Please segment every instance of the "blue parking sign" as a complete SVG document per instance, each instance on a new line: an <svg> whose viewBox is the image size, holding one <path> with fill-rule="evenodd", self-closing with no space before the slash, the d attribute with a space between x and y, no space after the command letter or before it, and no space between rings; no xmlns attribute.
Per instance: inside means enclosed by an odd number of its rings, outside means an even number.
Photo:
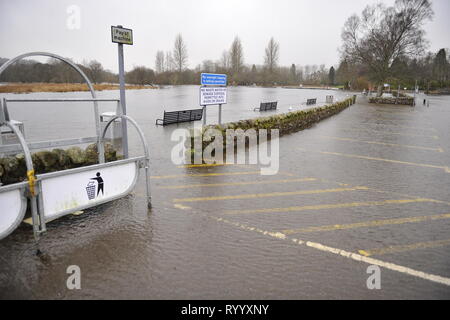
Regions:
<svg viewBox="0 0 450 320"><path fill-rule="evenodd" d="M201 76L201 85L206 86L226 86L227 84L227 75L223 74L218 74L202 73Z"/></svg>

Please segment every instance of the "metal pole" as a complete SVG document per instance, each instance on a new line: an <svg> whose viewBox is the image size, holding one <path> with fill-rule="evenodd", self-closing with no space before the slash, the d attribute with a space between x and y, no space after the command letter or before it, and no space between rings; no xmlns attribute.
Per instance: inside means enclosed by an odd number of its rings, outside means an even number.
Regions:
<svg viewBox="0 0 450 320"><path fill-rule="evenodd" d="M206 123L206 106L203 106L203 124L205 127Z"/></svg>
<svg viewBox="0 0 450 320"><path fill-rule="evenodd" d="M417 85L417 81L416 79L414 90L414 102L413 104L415 107L416 103L416 99Z"/></svg>
<svg viewBox="0 0 450 320"><path fill-rule="evenodd" d="M223 105L219 104L219 119L218 121L220 126L222 123L222 106Z"/></svg>
<svg viewBox="0 0 450 320"><path fill-rule="evenodd" d="M125 84L124 60L123 44L119 43L118 46L118 54L119 72L120 94L120 98L122 109L122 115L127 115L126 107ZM128 151L128 143L127 126L127 122L126 118L122 118L122 137L123 155L126 160L129 156ZM122 28L120 25L117 27Z"/></svg>

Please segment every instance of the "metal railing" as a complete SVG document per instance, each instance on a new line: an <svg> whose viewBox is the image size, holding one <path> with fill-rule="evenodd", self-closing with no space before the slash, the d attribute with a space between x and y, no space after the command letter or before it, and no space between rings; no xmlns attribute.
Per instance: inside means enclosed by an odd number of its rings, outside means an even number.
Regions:
<svg viewBox="0 0 450 320"><path fill-rule="evenodd" d="M9 99L3 98L3 106L4 110L8 110L8 103L19 103L42 102L63 102L67 103L74 102L94 102L94 113L97 136L51 141L43 141L31 143L29 144L29 148L33 150L46 148L50 148L68 146L87 143L96 143L99 151L99 163L105 163L104 152L104 143L99 139L101 132L100 116L97 102L117 102L116 113L120 112L120 99L108 99L86 98L77 99L71 98L62 98L44 99L40 98L36 99ZM17 145L10 145L0 146L0 153L10 153L20 151L20 146L16 144Z"/></svg>
<svg viewBox="0 0 450 320"><path fill-rule="evenodd" d="M5 201L16 201L19 193L21 203L19 207L4 225L4 231L0 230L0 239L5 237L18 227L26 209L26 197L30 202L34 237L37 241L41 233L46 231L46 223L54 219L75 211L96 206L103 203L115 200L128 194L134 188L139 175L139 168L145 168L146 178L147 206L151 209L150 178L150 168L149 149L144 134L135 121L123 113L120 99L101 99L97 98L92 84L80 68L69 60L54 54L42 52L34 52L21 55L8 61L0 67L0 75L10 66L20 60L32 56L45 56L61 60L73 68L82 76L89 88L92 98L70 99L72 98L36 99L6 99L0 100L0 126L10 127L12 133L18 138L19 144L0 145L0 153L24 152L27 171L27 182L23 182L5 186L0 186L0 196L4 196ZM30 102L93 102L96 136L89 137L31 142L27 143L22 133L16 125L11 122L8 110L8 103L27 103ZM60 178L80 179L80 175L90 175L98 170L119 170L119 168L124 169L122 173L128 178L128 182L123 184L119 193L105 195L102 182L102 198L92 201L91 196L88 200L82 198L83 203L66 206L51 213L44 202L48 199L46 193L50 194L48 185ZM93 143L94 141L97 145L99 163L94 165L44 174L36 175L34 169L30 150L60 147L81 144ZM123 153L126 159L112 162L105 163L104 145L106 132L113 122L121 118L122 125ZM126 133L126 124L127 120L136 128L144 148L144 156L128 158L128 143ZM109 120L102 130L98 102L117 102L116 115ZM59 200L50 195L50 202ZM11 208L10 204L3 204L6 208ZM60 189L56 189L56 193L60 193ZM132 173L134 177L129 178ZM96 173L98 178L100 173Z"/></svg>

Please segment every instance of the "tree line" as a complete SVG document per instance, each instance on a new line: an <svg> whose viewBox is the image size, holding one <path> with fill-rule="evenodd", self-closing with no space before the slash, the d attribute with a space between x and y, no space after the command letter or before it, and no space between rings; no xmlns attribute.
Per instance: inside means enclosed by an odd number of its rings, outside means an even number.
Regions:
<svg viewBox="0 0 450 320"><path fill-rule="evenodd" d="M427 43L423 26L425 22L432 19L433 12L430 0L396 0L395 4L389 7L382 4L370 5L365 8L360 15L353 15L346 22L342 31L341 62L336 66L327 67L323 65L299 65L294 63L289 66L279 66L280 45L274 38L270 38L262 54L265 62L261 65L246 63L242 41L236 36L228 49L216 60L205 60L193 68L189 68L188 47L181 34L176 35L172 50L157 50L153 69L145 66L138 66L126 73L126 82L130 84L148 84L167 85L198 84L201 72L223 73L228 75L229 85L259 85L263 86L286 85L296 86L303 85L340 86L347 89L359 90L377 88L380 94L385 83L397 87L413 89L416 84L427 91L450 87L450 58L448 50L442 49L436 53L426 52ZM0 82L82 82L81 77L68 66L51 58L47 64L29 60L17 63L0 76ZM117 75L103 68L100 62L93 60L78 65L94 83L117 83ZM6 59L0 59L0 64L4 63Z"/></svg>
<svg viewBox="0 0 450 320"><path fill-rule="evenodd" d="M177 34L173 49L168 51L161 50L157 51L155 59L155 83L162 85L169 84L198 84L200 72L221 73L228 74L229 84L234 85L263 85L267 86L280 85L297 85L301 84L310 85L336 85L336 75L334 66L328 69L325 65L308 65L304 66L293 64L288 67L279 65L280 49L279 43L272 37L269 41L263 53L264 61L263 65L251 64L247 64L244 55L244 47L240 39L237 35L231 44L229 49L224 50L220 58L216 60L205 60L192 69L188 69L188 53L187 46L181 34Z"/></svg>
<svg viewBox="0 0 450 320"><path fill-rule="evenodd" d="M328 69L323 65L310 65L302 66L293 64L289 67L279 66L280 45L274 38L270 39L264 53L264 65L258 65L254 64L250 65L245 63L243 46L239 37L235 37L229 49L224 51L220 59L216 61L206 60L192 69L188 68L188 55L187 46L180 33L174 41L174 48L170 51L157 51L154 69L143 66L137 66L127 73L125 77L128 84L150 84L167 85L198 84L201 72L207 72L224 73L229 75L229 83L233 85L298 85L302 83L308 85L335 85L335 74L334 67ZM47 63L43 63L32 60L25 60L18 62L6 70L0 77L0 82L31 82L76 83L83 82L82 78L70 66L56 59L49 59ZM95 83L117 83L118 75L103 68L102 64L95 60L91 60L76 65ZM8 60L0 58L0 65Z"/></svg>
<svg viewBox="0 0 450 320"><path fill-rule="evenodd" d="M56 59L51 58L45 64L34 60L23 60L15 63L5 70L0 77L0 82L16 82L31 83L35 82L54 83L84 83L82 77L69 65ZM81 64L76 64L88 77L94 83L118 83L118 75L108 70L105 70L100 62L93 60L91 61L86 61ZM137 66L125 74L127 84L149 85L154 83L155 74L153 70L142 66ZM9 59L0 58L0 66L5 63Z"/></svg>

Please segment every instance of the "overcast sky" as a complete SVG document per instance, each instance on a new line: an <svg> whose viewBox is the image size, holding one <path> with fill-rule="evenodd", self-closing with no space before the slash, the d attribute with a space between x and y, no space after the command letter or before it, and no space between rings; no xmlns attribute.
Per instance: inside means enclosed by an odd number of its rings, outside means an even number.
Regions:
<svg viewBox="0 0 450 320"><path fill-rule="evenodd" d="M241 38L244 49L245 64L262 64L265 46L272 35L280 44L280 64L288 66L292 64L324 64L328 66L338 63L339 57L337 49L340 45L340 32L345 21L352 13L360 13L364 6L378 2L373 0L157 0L0 0L0 57L11 58L24 52L37 51L47 51L71 58L77 62L94 59L100 61L105 68L117 72L117 45L111 43L110 26L119 24L134 30L134 45L125 47L125 66L128 71L134 66L141 65L154 68L156 50L172 50L175 35L181 32L187 44L189 57L189 67L193 68L205 59L218 60L224 50L229 48L233 39L237 35ZM430 51L450 47L450 0L433 0L435 15L434 20L426 25L427 35L431 42ZM80 26L76 28L76 12L67 10L74 4L80 11ZM393 4L395 0L382 0L387 4Z"/></svg>

